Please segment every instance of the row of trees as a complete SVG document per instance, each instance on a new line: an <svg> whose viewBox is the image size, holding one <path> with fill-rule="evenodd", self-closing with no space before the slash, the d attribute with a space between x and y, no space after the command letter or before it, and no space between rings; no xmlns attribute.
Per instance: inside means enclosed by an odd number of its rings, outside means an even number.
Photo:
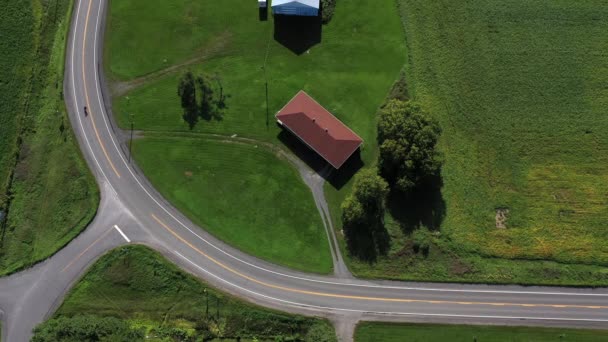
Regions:
<svg viewBox="0 0 608 342"><path fill-rule="evenodd" d="M183 110L182 118L188 123L192 130L200 117L201 118L208 121L212 119L218 120L222 120L222 111L225 107L226 96L223 91L221 80L218 76L211 77L204 75L195 76L192 72L187 72L182 77L179 82L177 89L177 93L181 100L181 106Z"/></svg>
<svg viewBox="0 0 608 342"><path fill-rule="evenodd" d="M347 197L342 205L342 220L344 233L350 253L358 258L371 261L388 251L390 240L384 225L384 218L386 207L386 199L389 193L408 194L429 180L438 175L441 165L441 159L436 147L441 130L437 122L421 109L418 104L392 99L379 112L378 139L380 151L378 169L372 168L362 171L355 177L352 194Z"/></svg>

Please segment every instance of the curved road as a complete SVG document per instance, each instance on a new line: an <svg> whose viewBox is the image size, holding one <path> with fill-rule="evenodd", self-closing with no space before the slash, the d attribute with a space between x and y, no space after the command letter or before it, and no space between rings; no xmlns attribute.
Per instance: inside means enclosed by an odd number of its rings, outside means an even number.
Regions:
<svg viewBox="0 0 608 342"><path fill-rule="evenodd" d="M107 0L77 0L75 6L68 45L64 91L72 125L83 152L100 186L102 198L96 218L83 233L52 257L28 270L0 280L0 308L2 312L2 340L10 342L28 341L33 327L51 315L61 302L65 294L91 263L108 250L127 243L140 243L153 247L184 269L224 290L262 305L286 311L328 317L335 322L342 337L347 340L352 332L352 324L358 320L419 321L495 324L580 326L594 328L608 327L608 290L563 288L410 283L381 281L368 281L332 276L319 276L300 273L271 264L241 253L212 237L192 223L163 199L127 159L119 130L115 130L103 96L100 68L104 22ZM83 111L84 105L90 109L87 117Z"/></svg>

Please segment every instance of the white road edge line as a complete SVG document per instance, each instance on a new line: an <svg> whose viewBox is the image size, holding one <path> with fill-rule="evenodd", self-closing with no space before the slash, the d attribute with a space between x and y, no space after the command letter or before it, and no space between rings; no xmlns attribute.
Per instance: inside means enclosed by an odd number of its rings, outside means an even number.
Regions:
<svg viewBox="0 0 608 342"><path fill-rule="evenodd" d="M102 117L110 138L122 161L126 168L140 187L148 196L163 211L180 225L196 237L219 252L241 263L262 271L283 277L317 283L344 286L401 290L449 292L470 293L509 294L553 295L564 296L587 296L608 297L608 293L593 293L559 292L525 291L509 290L479 290L457 289L428 288L367 284L357 284L345 282L329 281L287 274L271 270L254 264L244 260L230 253L215 245L191 229L174 215L158 201L152 195L144 186L132 170L120 149L117 145L106 118L107 113L101 99L101 92L99 88L99 82L98 69L95 67L95 82L98 102L102 111ZM102 2L99 2L98 12L95 29L94 48L94 65L97 65L97 38L99 34L99 20L102 6Z"/></svg>
<svg viewBox="0 0 608 342"><path fill-rule="evenodd" d="M83 125L80 111L78 102L78 98L76 94L75 77L74 64L75 66L75 43L77 38L78 28L80 13L80 9L81 1L78 1L76 12L76 19L72 36L72 44L70 60L71 68L71 77L72 89L76 114L78 121L80 127L83 134L83 138L86 143L91 155L97 166L97 168L106 182L114 193L117 194L111 183L103 170L93 150ZM84 84L83 87L87 87ZM86 35L86 32L83 33Z"/></svg>
<svg viewBox="0 0 608 342"><path fill-rule="evenodd" d="M131 241L121 229L116 225L112 226L116 229L127 242L128 243L132 242Z"/></svg>
<svg viewBox="0 0 608 342"><path fill-rule="evenodd" d="M349 309L312 305L289 301L265 295L242 287L226 280L220 277L196 264L175 250L173 252L180 257L201 271L214 278L235 288L266 299L295 306L308 308L327 311L328 310L362 313L381 315L419 316L434 317L470 318L477 319L494 319L517 320L561 321L572 321L595 322L608 322L608 319L564 318L539 317L517 316L507 316L485 315L469 315L447 314L416 313L414 312L387 312L363 310Z"/></svg>

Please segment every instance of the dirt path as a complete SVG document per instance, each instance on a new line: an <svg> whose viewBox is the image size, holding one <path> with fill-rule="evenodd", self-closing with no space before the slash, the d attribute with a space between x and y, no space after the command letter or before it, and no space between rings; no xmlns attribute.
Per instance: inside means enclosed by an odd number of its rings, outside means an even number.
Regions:
<svg viewBox="0 0 608 342"><path fill-rule="evenodd" d="M230 41L231 36L227 32L215 38L209 45L205 46L197 56L183 62L149 74L127 81L119 81L111 83L111 91L113 96L120 96L124 95L130 91L139 87L146 83L176 72L186 67L200 62L209 59L220 56L222 55Z"/></svg>

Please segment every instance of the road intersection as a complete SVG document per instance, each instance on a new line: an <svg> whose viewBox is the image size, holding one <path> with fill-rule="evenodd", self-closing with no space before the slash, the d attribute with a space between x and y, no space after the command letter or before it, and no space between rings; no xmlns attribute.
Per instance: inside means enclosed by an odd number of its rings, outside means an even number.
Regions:
<svg viewBox="0 0 608 342"><path fill-rule="evenodd" d="M199 228L173 207L153 188L134 164L130 163L121 132L114 126L109 99L104 96L101 67L102 44L107 0L76 0L67 50L64 92L72 126L83 153L98 182L101 193L101 202L96 216L86 230L51 258L25 271L0 279L0 308L2 316L2 341L16 342L29 340L33 328L53 313L69 289L95 260L110 249L130 243L144 244L153 248L185 270L226 291L261 305L285 311L327 317L338 323L338 331L353 328L348 324L361 319L371 320L533 325L553 325L598 328L608 328L608 289L597 289L414 283L358 280L349 277L312 275L294 271L249 256L225 244ZM86 105L88 114L83 113Z"/></svg>

